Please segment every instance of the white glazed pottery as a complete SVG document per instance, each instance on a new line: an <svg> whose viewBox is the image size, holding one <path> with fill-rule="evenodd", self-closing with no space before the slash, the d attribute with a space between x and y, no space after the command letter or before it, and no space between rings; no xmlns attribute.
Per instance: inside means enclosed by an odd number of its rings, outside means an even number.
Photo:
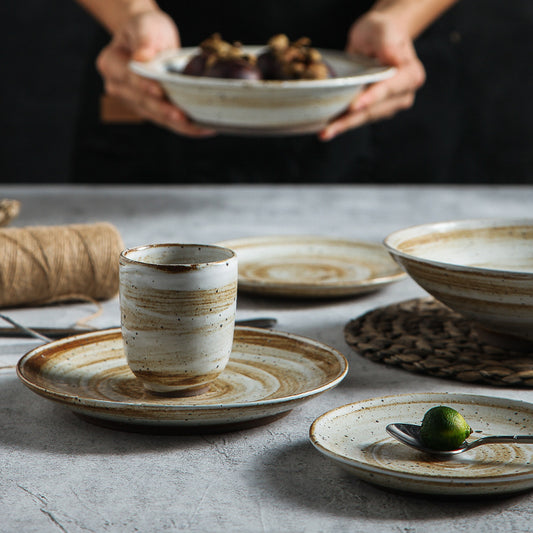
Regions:
<svg viewBox="0 0 533 533"><path fill-rule="evenodd" d="M323 128L332 118L343 112L365 85L388 78L394 74L395 68L379 65L375 60L365 57L349 55L339 51L320 50L325 60L331 65L339 77L323 80L265 81L212 78L183 75L172 71L182 69L192 55L198 53L198 48L184 48L180 50L166 51L148 63L132 62L131 69L139 75L159 81L167 93L170 100L187 113L192 120L199 124L223 132L246 134L274 135L316 132ZM256 46L243 46L244 53L258 53L262 47Z"/></svg>
<svg viewBox="0 0 533 533"><path fill-rule="evenodd" d="M31 390L43 397L68 407L92 422L124 429L159 432L242 428L268 422L287 413L298 405L336 386L345 376L348 370L348 363L342 354L330 347L313 340L290 334L249 327L236 327L231 357L226 369L210 386L208 391L201 395L190 397L173 397L152 394L146 391L127 365L120 330L116 329L86 333L52 342L32 350L19 361L17 371L19 378Z"/></svg>
<svg viewBox="0 0 533 533"><path fill-rule="evenodd" d="M396 231L385 239L384 244L394 258L417 283L441 302L474 322L485 340L495 344L518 348L529 348L533 339L533 219L480 219L426 224Z"/></svg>
<svg viewBox="0 0 533 533"><path fill-rule="evenodd" d="M222 242L218 244L230 248L236 252L239 260L239 290L252 293L297 297L327 297L355 295L374 291L405 277L405 274L391 258L384 247L380 244L319 236L288 236L266 236L237 239Z"/></svg>
<svg viewBox="0 0 533 533"><path fill-rule="evenodd" d="M233 251L221 247L197 244L155 244L124 250L119 260L121 324L126 356L132 372L142 381L146 388L154 392L164 393L199 394L226 368L232 348L237 292L237 257Z"/></svg>
<svg viewBox="0 0 533 533"><path fill-rule="evenodd" d="M439 459L408 447L390 436L385 429L388 424L399 422L420 424L425 413L431 408L438 405L446 405L460 412L473 429L472 439L495 434L527 434L531 432L531 423L533 419L533 404L509 399L465 394L431 393L416 393L370 399L338 407L324 414L315 420L310 429L310 441L320 452L355 476L367 482L399 491L454 496L473 496L519 492L533 488L533 445L497 444L478 447L452 458Z"/></svg>

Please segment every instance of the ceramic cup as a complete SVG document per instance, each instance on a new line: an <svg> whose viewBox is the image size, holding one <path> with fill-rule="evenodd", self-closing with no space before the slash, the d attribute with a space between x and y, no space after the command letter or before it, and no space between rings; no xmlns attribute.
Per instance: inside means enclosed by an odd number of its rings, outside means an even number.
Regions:
<svg viewBox="0 0 533 533"><path fill-rule="evenodd" d="M120 256L120 302L122 333L127 361L131 370L142 382L147 389L153 392L188 396L202 393L208 389L210 384L225 368L230 356L233 340L237 290L237 257L233 251L222 247L199 244L153 244L124 250Z"/></svg>

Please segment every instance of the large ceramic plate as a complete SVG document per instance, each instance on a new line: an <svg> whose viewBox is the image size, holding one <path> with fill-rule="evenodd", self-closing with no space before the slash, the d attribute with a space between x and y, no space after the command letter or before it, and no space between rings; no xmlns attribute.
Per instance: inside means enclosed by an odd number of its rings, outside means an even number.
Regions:
<svg viewBox="0 0 533 533"><path fill-rule="evenodd" d="M226 369L205 394L187 398L174 398L154 395L146 391L127 366L119 328L82 334L43 345L29 352L18 362L17 373L24 384L39 395L67 406L77 413L104 424L134 429L139 427L180 428L194 427L205 428L222 428L243 427L268 421L289 411L304 401L337 385L347 373L348 364L344 356L332 348L307 338L284 333L246 327L237 327L230 361Z"/></svg>
<svg viewBox="0 0 533 533"><path fill-rule="evenodd" d="M158 81L165 89L170 100L180 107L197 123L224 132L242 134L277 135L318 132L333 118L343 112L364 86L391 77L395 72L394 68L378 64L374 59L332 50L321 50L322 54L335 70L337 78L323 80L267 81L226 79L183 75L179 73L192 55L197 52L198 48L185 48L163 52L148 63L132 62L131 69L139 75ZM246 46L242 48L247 54L260 52L260 46Z"/></svg>
<svg viewBox="0 0 533 533"><path fill-rule="evenodd" d="M225 241L219 244L236 251L239 263L239 289L247 292L300 297L326 297L354 295L372 291L403 278L406 274L390 257L382 245L364 242L313 236L266 236Z"/></svg>
<svg viewBox="0 0 533 533"><path fill-rule="evenodd" d="M400 443L386 433L386 425L393 422L402 422L420 424L425 412L436 405L447 405L461 412L474 431L472 438L493 434L513 435L518 434L530 434L533 421L533 404L507 399L464 394L420 393L377 398L342 406L326 413L315 420L310 429L310 440L319 451L362 480L395 490L421 493L460 496L475 496L489 494L517 492L533 488L533 445L499 444L481 446L450 459L441 460L425 454Z"/></svg>

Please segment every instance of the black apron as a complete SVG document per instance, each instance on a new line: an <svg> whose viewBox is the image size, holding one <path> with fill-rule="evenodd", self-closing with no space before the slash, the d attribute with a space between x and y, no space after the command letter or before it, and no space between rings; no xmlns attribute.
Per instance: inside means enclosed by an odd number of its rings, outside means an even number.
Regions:
<svg viewBox="0 0 533 533"><path fill-rule="evenodd" d="M73 181L105 182L109 183L142 182L149 178L151 183L250 182L339 182L370 181L373 175L374 158L369 128L362 128L348 132L329 142L320 142L314 134L286 137L245 137L222 135L207 139L192 139L180 136L148 123L137 125L103 124L99 119L99 98L103 91L101 80L91 64L86 80L73 163ZM160 7L174 18L179 28L182 46L195 46L212 33L218 32L228 41L238 40L246 44L263 44L274 34L285 33L293 40L303 36L309 37L314 47L344 50L349 29L358 16L367 10L373 2L346 0L309 0L302 2L266 0L233 7L231 2L179 2L175 0L159 1ZM95 56L109 38L103 32L95 49Z"/></svg>

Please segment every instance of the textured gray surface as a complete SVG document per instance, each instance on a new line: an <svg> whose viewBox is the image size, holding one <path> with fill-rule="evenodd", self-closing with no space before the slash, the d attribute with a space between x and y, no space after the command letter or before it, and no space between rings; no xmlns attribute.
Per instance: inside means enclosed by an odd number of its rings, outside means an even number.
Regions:
<svg viewBox="0 0 533 533"><path fill-rule="evenodd" d="M352 351L343 340L344 323L375 307L426 294L408 279L374 294L357 298L309 302L239 296L237 315L241 318L262 315L277 316L279 329L312 337L343 351L350 363L350 373L337 388L308 402L273 424L234 433L181 436L149 436L102 429L80 420L64 408L35 395L20 384L12 368L0 369L0 531L49 532L128 531L303 531L414 532L437 531L530 532L533 503L531 493L506 498L453 501L392 493L356 480L314 450L307 438L310 423L326 410L361 399L405 392L440 391L471 392L533 401L532 391L474 386L417 375L367 361ZM308 233L378 241L394 229L422 222L471 217L531 215L533 188L472 187L225 187L125 188L1 188L0 196L22 200L22 212L15 225L79 223L106 220L118 225L127 246L162 241L207 242L256 235ZM26 324L68 326L94 309L86 303L3 311ZM36 343L30 340L0 339L0 368L11 364ZM117 299L104 303L104 313L93 322L102 328L119 322Z"/></svg>

